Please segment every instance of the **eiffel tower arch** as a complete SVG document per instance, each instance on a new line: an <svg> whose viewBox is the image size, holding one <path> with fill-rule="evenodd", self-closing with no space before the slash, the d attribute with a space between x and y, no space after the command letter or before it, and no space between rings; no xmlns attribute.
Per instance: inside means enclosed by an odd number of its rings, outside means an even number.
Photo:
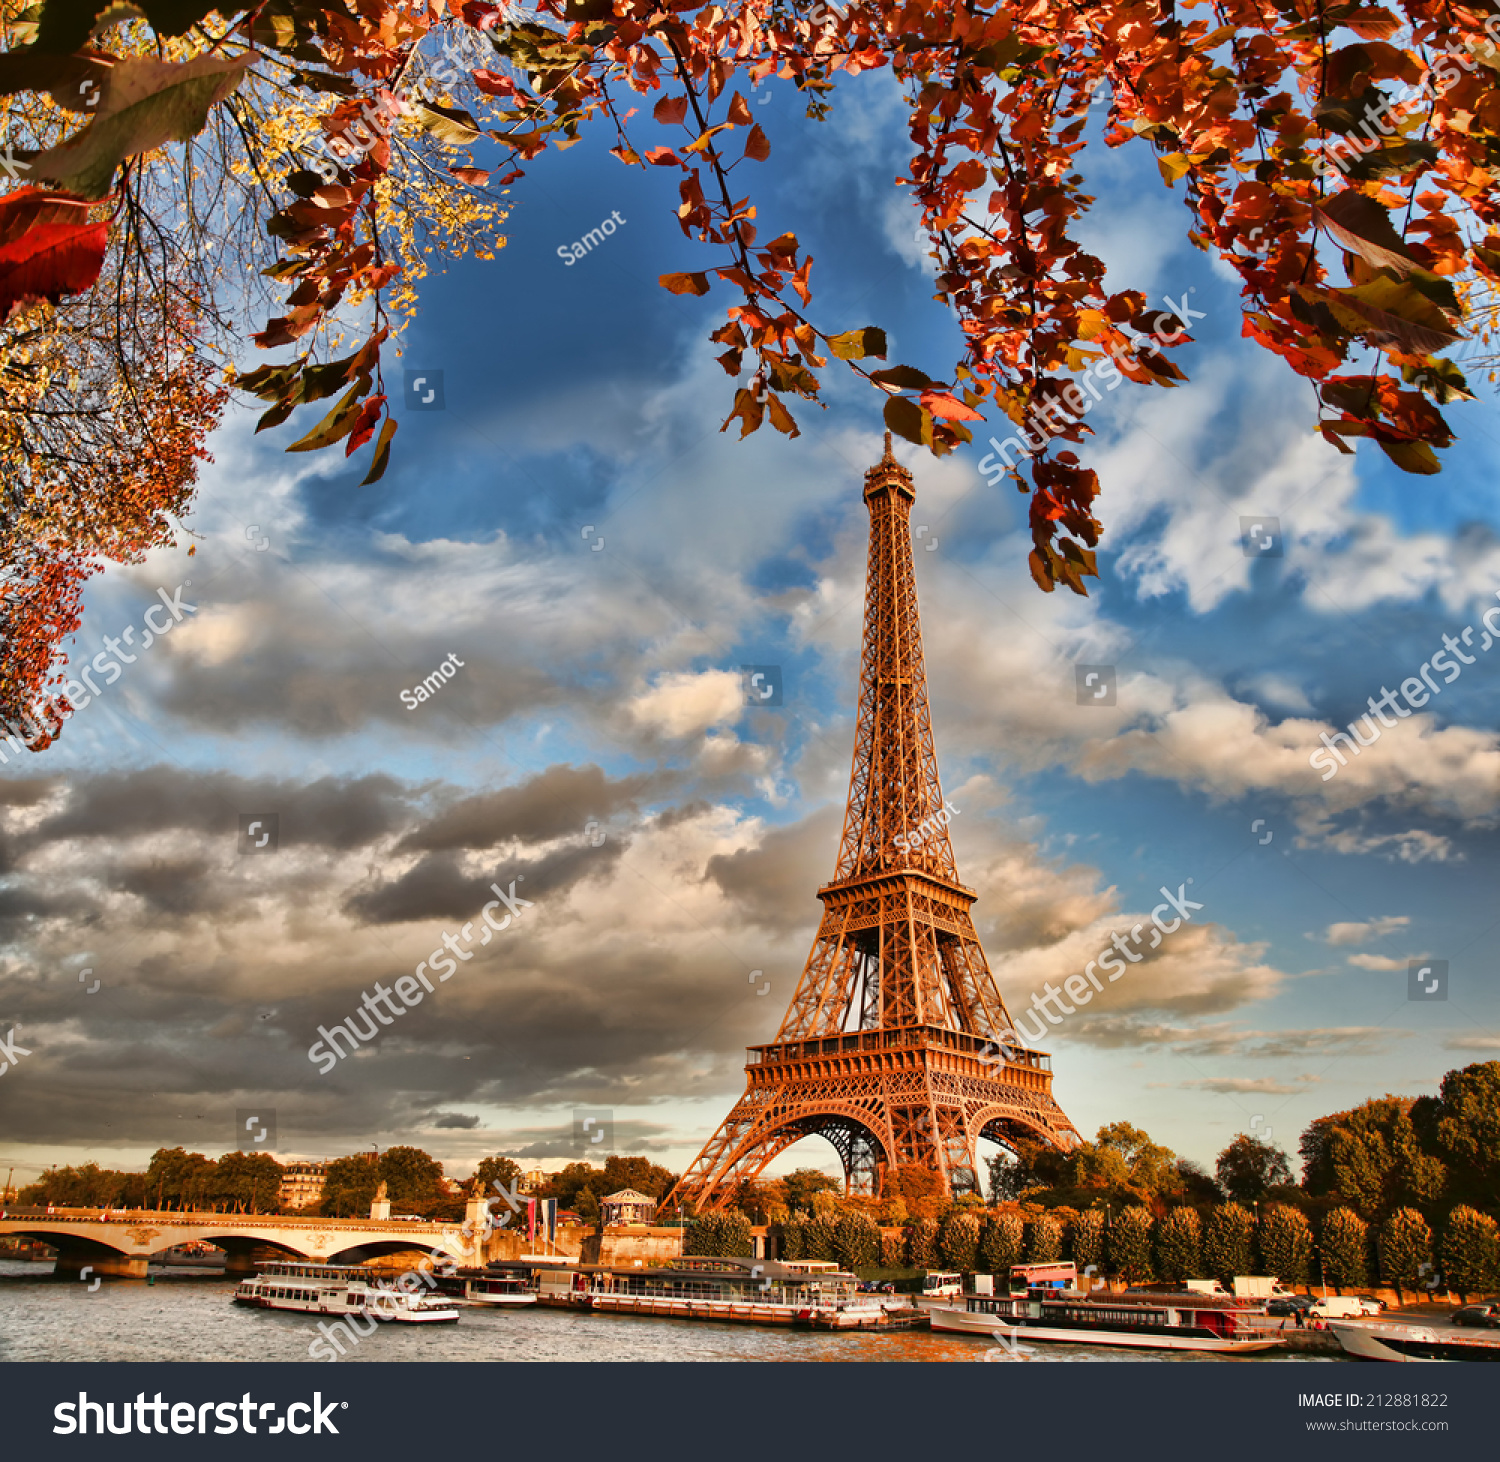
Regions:
<svg viewBox="0 0 1500 1462"><path fill-rule="evenodd" d="M748 1049L746 1092L663 1203L691 1202L701 1211L723 1206L739 1183L754 1177L780 1152L808 1135L831 1141L843 1161L847 1191L878 1195L896 1166L928 1167L949 1195L980 1189L976 1144L981 1137L1007 1146L1026 1138L1069 1149L1079 1136L1053 1096L1049 1055L1024 1046L1000 997L969 913L978 894L958 880L939 777L926 685L909 520L915 493L911 475L894 460L887 432L883 459L866 473L864 495L871 519L858 712L850 790L834 878L816 891L825 911L807 962L774 1042Z"/></svg>

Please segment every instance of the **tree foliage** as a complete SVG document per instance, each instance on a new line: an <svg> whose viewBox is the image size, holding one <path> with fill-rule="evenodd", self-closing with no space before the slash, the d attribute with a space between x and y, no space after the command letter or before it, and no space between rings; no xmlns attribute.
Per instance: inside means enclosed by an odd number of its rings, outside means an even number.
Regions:
<svg viewBox="0 0 1500 1462"><path fill-rule="evenodd" d="M975 1270L981 1222L973 1213L955 1208L945 1216L939 1227L938 1253L943 1268L960 1272L971 1272Z"/></svg>
<svg viewBox="0 0 1500 1462"><path fill-rule="evenodd" d="M1227 1286L1235 1275L1247 1275L1253 1272L1254 1219L1252 1213L1241 1205L1230 1202L1212 1210L1205 1225L1203 1241L1203 1264L1208 1274Z"/></svg>
<svg viewBox="0 0 1500 1462"><path fill-rule="evenodd" d="M746 1215L736 1210L718 1210L702 1214L692 1221L685 1236L684 1253L712 1257L752 1257L754 1250L751 1222Z"/></svg>
<svg viewBox="0 0 1500 1462"><path fill-rule="evenodd" d="M794 1211L812 1212L814 1207L813 1201L816 1194L837 1192L841 1186L837 1180L820 1170L811 1168L800 1168L781 1179L786 1207Z"/></svg>
<svg viewBox="0 0 1500 1462"><path fill-rule="evenodd" d="M1219 1154L1216 1165L1217 1183L1232 1201L1248 1204L1263 1199L1271 1188L1291 1184L1291 1170L1285 1153L1279 1146L1242 1132Z"/></svg>
<svg viewBox="0 0 1500 1462"><path fill-rule="evenodd" d="M1035 1216L1027 1226L1027 1246L1026 1263L1045 1263L1060 1260L1062 1252L1063 1226L1059 1219L1048 1213L1044 1212Z"/></svg>
<svg viewBox="0 0 1500 1462"><path fill-rule="evenodd" d="M1377 1221L1398 1207L1430 1203L1442 1194L1447 1176L1444 1163L1425 1148L1412 1114L1422 1110L1414 1100L1388 1096L1315 1120L1303 1135L1304 1185L1314 1196L1326 1196L1355 1209L1368 1221Z"/></svg>
<svg viewBox="0 0 1500 1462"><path fill-rule="evenodd" d="M1163 1280L1180 1281L1201 1276L1202 1264L1202 1226L1197 1210L1182 1205L1172 1209L1156 1225L1156 1271Z"/></svg>
<svg viewBox="0 0 1500 1462"><path fill-rule="evenodd" d="M1105 1262L1104 1243L1106 1214L1100 1209L1088 1209L1078 1214L1071 1227L1071 1240L1072 1256L1081 1277L1093 1266L1101 1273Z"/></svg>
<svg viewBox="0 0 1500 1462"><path fill-rule="evenodd" d="M988 1272L1007 1283L1010 1267L1021 1262L1024 1228L1022 1220L1016 1213L1001 1213L985 1220L981 1227L977 1260L983 1272Z"/></svg>
<svg viewBox="0 0 1500 1462"><path fill-rule="evenodd" d="M469 1195L489 1195L495 1192L494 1186L498 1181L508 1192L513 1191L524 1174L519 1164L511 1158L503 1155L494 1155L482 1159L465 1187Z"/></svg>
<svg viewBox="0 0 1500 1462"><path fill-rule="evenodd" d="M1381 1279L1386 1283L1395 1287L1399 1296L1403 1289L1415 1289L1432 1268L1432 1233L1425 1219L1415 1209L1403 1208L1391 1214L1380 1227L1378 1239L1378 1254Z"/></svg>
<svg viewBox="0 0 1500 1462"><path fill-rule="evenodd" d="M265 404L261 430L282 426L305 404L324 413L288 450L371 449L367 483L385 471L394 435L382 365L433 249L495 256L507 189L593 125L625 166L662 169L677 182L679 227L704 248L702 267L660 275L673 295L728 294L718 360L736 386L727 425L799 434L791 405L821 404L830 370L849 370L878 394L890 429L940 455L969 440L988 409L1007 439L980 466L1029 492L1035 581L1084 593L1100 537L1097 473L1080 457L1101 383L1177 388L1187 377L1171 356L1191 340L1189 295L1155 304L1081 245L1092 203L1082 157L1091 147L1151 149L1164 185L1183 200L1187 238L1241 280L1242 332L1314 386L1320 434L1341 452L1366 437L1405 472L1432 474L1455 434L1442 410L1472 395L1449 351L1500 278L1494 155L1500 141L1492 81L1500 22L1483 6L1404 0L1387 7L1225 4L1188 19L1160 0L1107 0L1100 6L915 5L888 0L810 10L769 0L663 9L642 0L542 0L531 13L492 3L278 0L221 18L203 2L99 12L66 0L47 0L7 24L7 136L18 164L49 201L0 228L0 318L106 291L118 277L116 320L129 320L140 296L180 301L183 328L292 355L235 375L235 386ZM931 247L937 301L952 314L960 349L945 379L887 359L885 330L814 307L813 259L784 218L760 222L751 175L776 147L806 145L756 122L746 95L771 82L798 88L814 125L861 73L888 70L906 99L913 155L898 183ZM190 362L181 433L143 477L143 521L161 542L163 505L183 491L217 404ZM102 550L85 531L53 542L20 593L66 626L77 610L67 580ZM53 639L35 612L5 626L26 655L16 683L40 687ZM162 398L120 437L174 420ZM141 265L160 244L168 254L154 275Z"/></svg>
<svg viewBox="0 0 1500 1462"><path fill-rule="evenodd" d="M1322 1222L1319 1238L1321 1269L1320 1279L1340 1290L1345 1287L1360 1286L1367 1282L1369 1240L1367 1223L1349 1207L1340 1207L1329 1212Z"/></svg>
<svg viewBox="0 0 1500 1462"><path fill-rule="evenodd" d="M1313 1241L1311 1229L1305 1215L1297 1208L1280 1203L1267 1205L1261 1212L1258 1240L1263 1272L1277 1278L1288 1288L1307 1282Z"/></svg>
<svg viewBox="0 0 1500 1462"><path fill-rule="evenodd" d="M909 1267L923 1269L933 1268L935 1262L939 1227L936 1220L926 1217L918 1217L909 1221L906 1227L906 1260Z"/></svg>
<svg viewBox="0 0 1500 1462"><path fill-rule="evenodd" d="M1109 1268L1133 1284L1154 1279L1153 1242L1154 1220L1150 1210L1139 1204L1125 1208L1115 1216L1106 1233L1106 1249Z"/></svg>
<svg viewBox="0 0 1500 1462"><path fill-rule="evenodd" d="M868 1215L858 1212L845 1212L838 1218L835 1234L835 1260L846 1270L878 1266L882 1256L882 1236L878 1227Z"/></svg>
<svg viewBox="0 0 1500 1462"><path fill-rule="evenodd" d="M1441 1267L1446 1284L1466 1301L1469 1295L1488 1294L1500 1288L1500 1232L1494 1219L1465 1205L1460 1205L1449 1214L1444 1229L1441 1250Z"/></svg>

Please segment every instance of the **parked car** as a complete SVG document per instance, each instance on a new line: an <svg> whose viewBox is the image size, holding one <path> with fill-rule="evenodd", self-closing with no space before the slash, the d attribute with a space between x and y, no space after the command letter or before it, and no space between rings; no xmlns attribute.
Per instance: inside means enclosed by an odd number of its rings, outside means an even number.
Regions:
<svg viewBox="0 0 1500 1462"><path fill-rule="evenodd" d="M1377 1317L1387 1308L1384 1302L1374 1298L1361 1296L1359 1302L1362 1314L1368 1317Z"/></svg>
<svg viewBox="0 0 1500 1462"><path fill-rule="evenodd" d="M1472 1326L1492 1328L1500 1328L1500 1305L1492 1304L1470 1304L1457 1309L1451 1316L1452 1323L1461 1326Z"/></svg>
<svg viewBox="0 0 1500 1462"><path fill-rule="evenodd" d="M1272 1316L1292 1316L1300 1311L1304 1313L1312 1308L1315 1302L1313 1297L1308 1295L1286 1294L1271 1299L1267 1305L1267 1315Z"/></svg>

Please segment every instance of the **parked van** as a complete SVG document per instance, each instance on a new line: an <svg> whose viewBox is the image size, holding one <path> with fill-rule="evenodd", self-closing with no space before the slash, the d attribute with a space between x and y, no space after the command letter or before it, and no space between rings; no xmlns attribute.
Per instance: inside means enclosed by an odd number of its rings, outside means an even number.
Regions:
<svg viewBox="0 0 1500 1462"><path fill-rule="evenodd" d="M1316 1316L1324 1319L1335 1318L1358 1318L1364 1314L1364 1308L1358 1296L1326 1296L1318 1299L1306 1312L1308 1316Z"/></svg>

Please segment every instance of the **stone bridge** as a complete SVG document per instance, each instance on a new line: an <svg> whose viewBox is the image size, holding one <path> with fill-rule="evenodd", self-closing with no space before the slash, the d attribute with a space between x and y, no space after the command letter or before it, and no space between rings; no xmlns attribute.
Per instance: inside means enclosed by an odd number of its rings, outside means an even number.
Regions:
<svg viewBox="0 0 1500 1462"><path fill-rule="evenodd" d="M289 1258L311 1262L358 1263L387 1254L435 1250L462 1265L485 1264L495 1235L469 1239L462 1224L382 1220L311 1218L201 1212L104 1211L99 1209L6 1210L0 1218L0 1234L34 1238L58 1249L56 1273L76 1273L87 1265L101 1275L145 1277L149 1257L196 1239L227 1251L226 1274L253 1275L256 1249L269 1248Z"/></svg>

